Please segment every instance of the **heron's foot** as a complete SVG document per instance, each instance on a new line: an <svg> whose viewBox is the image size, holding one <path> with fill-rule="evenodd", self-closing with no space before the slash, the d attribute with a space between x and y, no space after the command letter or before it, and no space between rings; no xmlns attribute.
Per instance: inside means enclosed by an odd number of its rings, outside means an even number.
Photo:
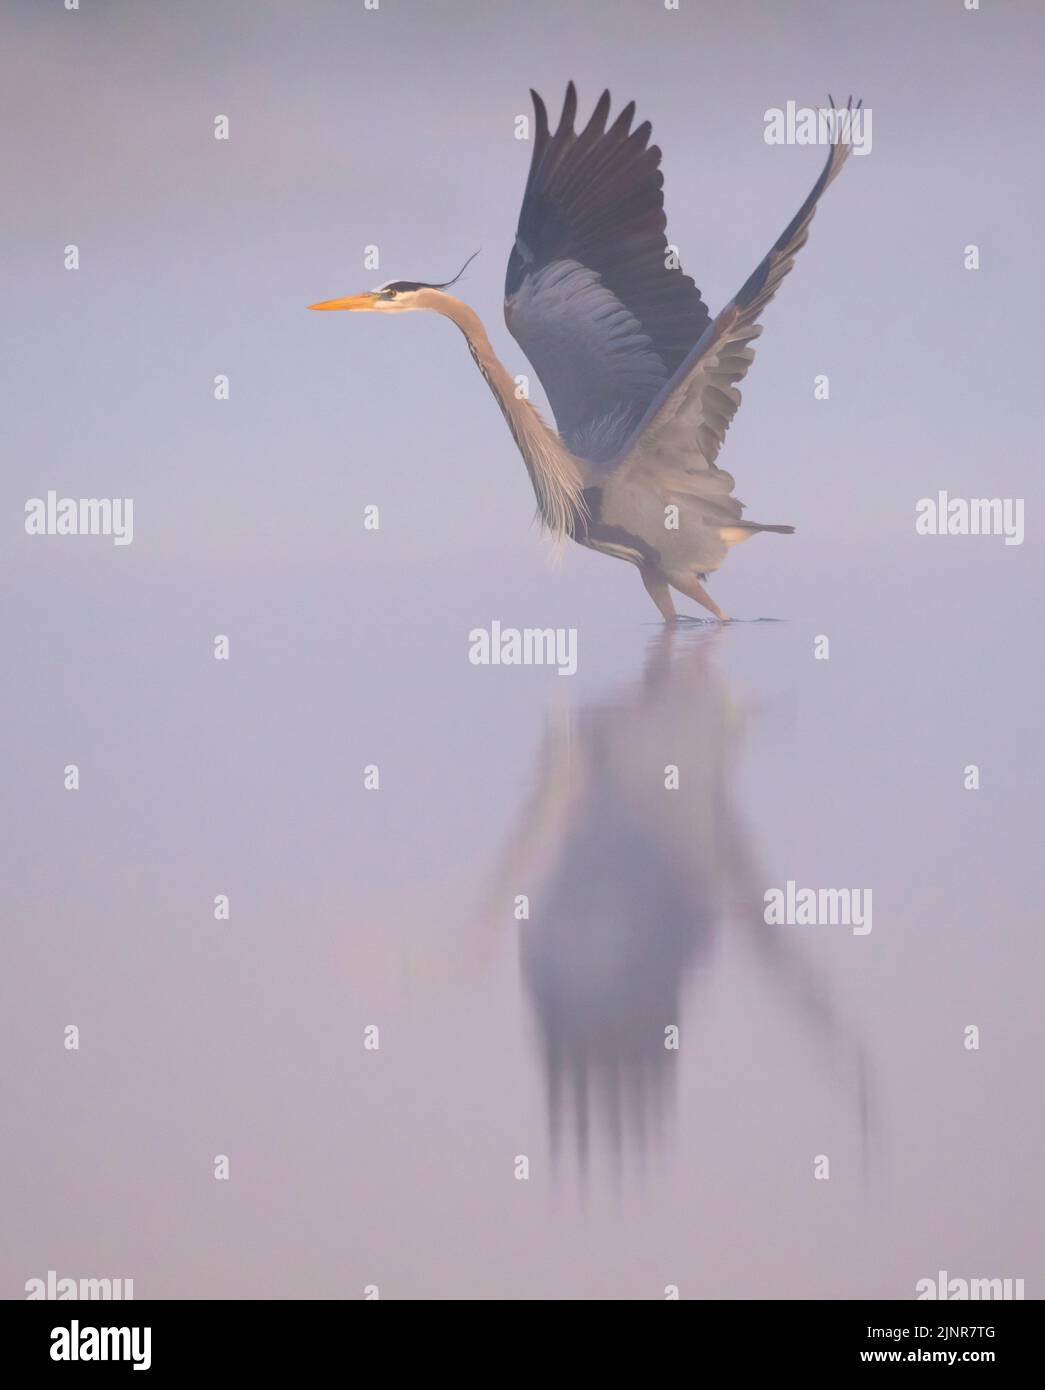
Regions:
<svg viewBox="0 0 1045 1390"><path fill-rule="evenodd" d="M669 577L669 581L672 586L689 598L695 601L716 618L722 624L728 623L730 619L726 613L717 605L695 575L674 573Z"/></svg>
<svg viewBox="0 0 1045 1390"><path fill-rule="evenodd" d="M657 569L647 566L641 566L640 573L646 590L656 605L666 623L671 624L677 621L677 616L671 596L667 578Z"/></svg>

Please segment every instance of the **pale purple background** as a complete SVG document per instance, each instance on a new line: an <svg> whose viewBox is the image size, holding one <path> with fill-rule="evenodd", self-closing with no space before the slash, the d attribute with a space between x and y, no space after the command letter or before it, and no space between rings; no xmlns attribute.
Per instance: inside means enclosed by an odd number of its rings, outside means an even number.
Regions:
<svg viewBox="0 0 1045 1390"><path fill-rule="evenodd" d="M1041 8L1035 3L716 3L400 3L84 2L81 11L8 0L1 51L4 457L0 496L4 671L3 1220L0 1292L16 1299L34 1275L133 1277L138 1297L298 1296L550 1297L773 1296L910 1296L925 1275L1024 1277L1028 1296L1042 1295L1041 551ZM531 524L532 493L501 419L453 327L431 316L385 319L307 314L305 304L398 277L443 279L481 245L463 288L513 372L528 370L500 320L502 279L531 149L512 135L533 84L555 109L571 76L587 111L603 86L638 104L664 148L669 234L715 310L738 288L817 177L822 152L763 143L765 109L858 92L873 109L873 153L849 161L776 303L723 457L754 517L796 524L795 538L761 538L732 557L711 590L731 613L788 621L682 633L668 650L632 568L574 548L556 569ZM579 628L580 673L470 667L467 631L491 622ZM806 885L871 887L874 932L760 926L760 892L791 877ZM937 491L1027 499L1026 543L915 536L914 505ZM135 498L135 542L26 537L24 503L47 492ZM532 869L502 867L541 789L561 813ZM545 1089L565 1065L590 1084L586 1146L569 1095L554 1126ZM510 915L517 891L544 907L524 926ZM658 1046L664 1024L681 1025L680 1054ZM659 790L667 761L683 769L679 793ZM230 634L232 661L212 660L214 633ZM379 763L383 790L363 793L361 771ZM383 529L364 534L361 508L375 502ZM80 764L82 790L62 790L65 763ZM231 922L212 919L217 892L232 896ZM214 374L231 376L231 401L212 400ZM965 1024L982 1027L981 1052L962 1049ZM231 1182L212 1179L216 1153L231 1156ZM982 791L961 789L970 762L982 766ZM831 1182L811 1178L818 1153L832 1157ZM811 659L818 633L831 636L830 663ZM981 271L962 269L967 243L981 246ZM81 1027L81 1051L63 1050L65 1024ZM216 114L230 116L230 142L211 138ZM61 268L68 242L81 248L79 273ZM831 401L812 399L819 372L831 375ZM381 271L362 268L366 244L380 245ZM512 1178L517 1153L531 1157L530 1182Z"/></svg>

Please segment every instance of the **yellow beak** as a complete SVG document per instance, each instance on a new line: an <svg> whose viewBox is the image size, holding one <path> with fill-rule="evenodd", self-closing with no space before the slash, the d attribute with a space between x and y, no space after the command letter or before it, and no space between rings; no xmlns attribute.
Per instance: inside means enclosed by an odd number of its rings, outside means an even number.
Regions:
<svg viewBox="0 0 1045 1390"><path fill-rule="evenodd" d="M313 310L361 310L371 308L377 299L377 295L373 293L364 294L320 302L307 306Z"/></svg>

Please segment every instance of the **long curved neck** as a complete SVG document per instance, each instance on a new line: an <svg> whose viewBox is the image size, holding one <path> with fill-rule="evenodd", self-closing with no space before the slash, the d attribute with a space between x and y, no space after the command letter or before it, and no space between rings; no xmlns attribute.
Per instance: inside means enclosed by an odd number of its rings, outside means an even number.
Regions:
<svg viewBox="0 0 1045 1390"><path fill-rule="evenodd" d="M519 396L516 383L496 355L480 318L469 305L443 292L429 291L431 302L429 306L453 321L463 334L473 359L494 395L527 467L535 493L542 522L558 540L575 533L579 517L586 511L583 499L583 482L577 462L527 398Z"/></svg>

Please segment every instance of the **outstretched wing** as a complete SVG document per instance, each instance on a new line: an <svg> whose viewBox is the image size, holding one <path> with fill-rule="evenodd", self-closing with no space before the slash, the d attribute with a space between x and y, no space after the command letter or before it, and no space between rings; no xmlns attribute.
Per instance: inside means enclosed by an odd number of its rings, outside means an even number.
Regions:
<svg viewBox="0 0 1045 1390"><path fill-rule="evenodd" d="M805 243L819 198L838 173L851 150L848 138L856 112L851 103L836 115L835 137L819 179L786 229L735 297L711 323L674 376L653 401L619 457L607 466L621 477L643 476L666 492L674 491L709 498L732 491L732 476L716 467L714 463L742 396L736 385L744 377L754 357L752 342L763 332L758 319L792 266L798 252Z"/></svg>
<svg viewBox="0 0 1045 1390"><path fill-rule="evenodd" d="M533 365L546 392L564 442L579 458L606 459L615 456L649 405L681 365L711 320L697 287L667 253L659 148L647 145L652 131L648 121L630 131L635 103L629 103L607 129L611 95L604 91L584 131L575 133L576 90L570 82L557 130L550 134L545 103L532 91L536 125L531 166L506 278L504 319Z"/></svg>

